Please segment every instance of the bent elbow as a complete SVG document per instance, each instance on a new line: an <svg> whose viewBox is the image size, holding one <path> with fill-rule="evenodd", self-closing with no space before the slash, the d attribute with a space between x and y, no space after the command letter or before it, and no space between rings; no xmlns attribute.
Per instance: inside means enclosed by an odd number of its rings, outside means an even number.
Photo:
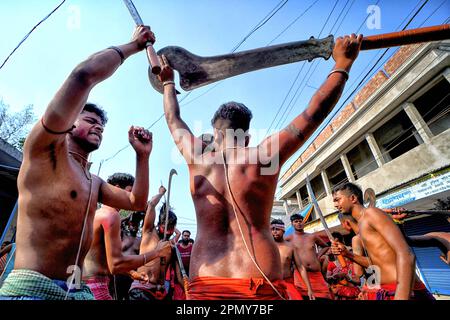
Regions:
<svg viewBox="0 0 450 320"><path fill-rule="evenodd" d="M70 76L70 77L78 83L88 87L89 86L91 86L94 82L95 75L93 71L88 67L82 64L80 64L73 70Z"/></svg>
<svg viewBox="0 0 450 320"><path fill-rule="evenodd" d="M134 202L133 207L132 209L136 211L145 211L147 206L147 202L144 198L144 200L137 200Z"/></svg>

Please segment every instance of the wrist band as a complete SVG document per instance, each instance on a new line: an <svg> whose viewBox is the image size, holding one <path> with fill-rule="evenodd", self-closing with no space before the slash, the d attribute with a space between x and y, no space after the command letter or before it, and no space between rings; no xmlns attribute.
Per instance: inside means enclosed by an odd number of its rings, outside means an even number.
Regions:
<svg viewBox="0 0 450 320"><path fill-rule="evenodd" d="M111 49L117 52L120 56L121 60L121 63L122 65L125 59L124 55L122 51L122 50L117 47L113 46L111 46L106 49Z"/></svg>
<svg viewBox="0 0 450 320"><path fill-rule="evenodd" d="M346 82L349 78L349 73L344 69L334 69L328 74L327 78L328 77L332 74L338 72L338 73L342 73L345 76L346 80Z"/></svg>
<svg viewBox="0 0 450 320"><path fill-rule="evenodd" d="M164 81L163 84L163 86L165 86L169 84L171 84L175 85L175 82L173 81Z"/></svg>
<svg viewBox="0 0 450 320"><path fill-rule="evenodd" d="M146 265L147 261L145 253L143 254L144 258L144 265Z"/></svg>

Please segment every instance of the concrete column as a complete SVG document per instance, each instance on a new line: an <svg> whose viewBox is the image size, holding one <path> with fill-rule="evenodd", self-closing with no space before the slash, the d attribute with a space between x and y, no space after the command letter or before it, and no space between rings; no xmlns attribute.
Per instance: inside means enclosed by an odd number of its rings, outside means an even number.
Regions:
<svg viewBox="0 0 450 320"><path fill-rule="evenodd" d="M407 114L417 131L422 139L425 143L430 143L433 136L432 132L431 131L418 111L414 104L408 102L404 104L403 103L403 108Z"/></svg>
<svg viewBox="0 0 450 320"><path fill-rule="evenodd" d="M332 189L330 184L329 181L327 174L325 170L322 170L321 173L322 178L327 195L330 196L332 193Z"/></svg>
<svg viewBox="0 0 450 320"><path fill-rule="evenodd" d="M368 133L366 136L366 140L373 155L375 159L378 166L379 167L381 167L386 163L384 158L378 145L373 135L374 134Z"/></svg>
<svg viewBox="0 0 450 320"><path fill-rule="evenodd" d="M289 209L288 205L287 200L283 200L283 206L285 210L287 216L289 215L289 211L288 207Z"/></svg>
<svg viewBox="0 0 450 320"><path fill-rule="evenodd" d="M300 210L303 209L302 201L300 191L298 190L297 189L296 194L298 205L298 206Z"/></svg>
<svg viewBox="0 0 450 320"><path fill-rule="evenodd" d="M356 179L355 178L352 171L350 164L346 155L347 154L342 154L340 158L347 176L349 182L355 182Z"/></svg>
<svg viewBox="0 0 450 320"><path fill-rule="evenodd" d="M450 81L450 68L447 68L443 73L443 75L449 83Z"/></svg>

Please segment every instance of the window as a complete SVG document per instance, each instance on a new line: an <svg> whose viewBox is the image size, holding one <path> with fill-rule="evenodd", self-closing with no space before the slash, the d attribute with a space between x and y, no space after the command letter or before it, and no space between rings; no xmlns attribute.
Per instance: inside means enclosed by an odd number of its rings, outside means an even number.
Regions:
<svg viewBox="0 0 450 320"><path fill-rule="evenodd" d="M378 168L376 161L370 149L368 142L364 140L354 148L347 153L347 157L353 172L355 179L358 179L375 170Z"/></svg>
<svg viewBox="0 0 450 320"><path fill-rule="evenodd" d="M419 144L423 142L409 118L405 112L402 109L398 114L388 121L373 133L373 135L380 148L382 154L386 162L388 162L400 156L419 145Z"/></svg>
<svg viewBox="0 0 450 320"><path fill-rule="evenodd" d="M437 135L450 128L450 83L444 78L419 98L414 101L414 104L420 114L428 125L433 135Z"/></svg>
<svg viewBox="0 0 450 320"><path fill-rule="evenodd" d="M348 182L348 179L341 161L339 158L337 161L330 166L324 171L326 171L331 188L333 188L337 185L347 182Z"/></svg>
<svg viewBox="0 0 450 320"><path fill-rule="evenodd" d="M302 201L302 203L303 207L304 207L309 204L309 194L308 196L306 185L302 187L299 190Z"/></svg>
<svg viewBox="0 0 450 320"><path fill-rule="evenodd" d="M323 198L327 196L326 192L321 175L319 175L317 176L311 180L311 186L313 190L315 196L317 200L323 199Z"/></svg>

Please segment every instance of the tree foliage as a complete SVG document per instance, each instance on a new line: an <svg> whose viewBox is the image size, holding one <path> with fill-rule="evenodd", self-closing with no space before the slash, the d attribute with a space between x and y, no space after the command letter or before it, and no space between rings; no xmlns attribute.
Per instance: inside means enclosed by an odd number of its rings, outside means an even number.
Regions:
<svg viewBox="0 0 450 320"><path fill-rule="evenodd" d="M33 110L33 106L29 105L25 107L19 112L11 112L9 105L5 104L2 99L0 102L0 138L4 140L13 146L22 151L25 139L31 129L31 125L36 121L36 117Z"/></svg>

